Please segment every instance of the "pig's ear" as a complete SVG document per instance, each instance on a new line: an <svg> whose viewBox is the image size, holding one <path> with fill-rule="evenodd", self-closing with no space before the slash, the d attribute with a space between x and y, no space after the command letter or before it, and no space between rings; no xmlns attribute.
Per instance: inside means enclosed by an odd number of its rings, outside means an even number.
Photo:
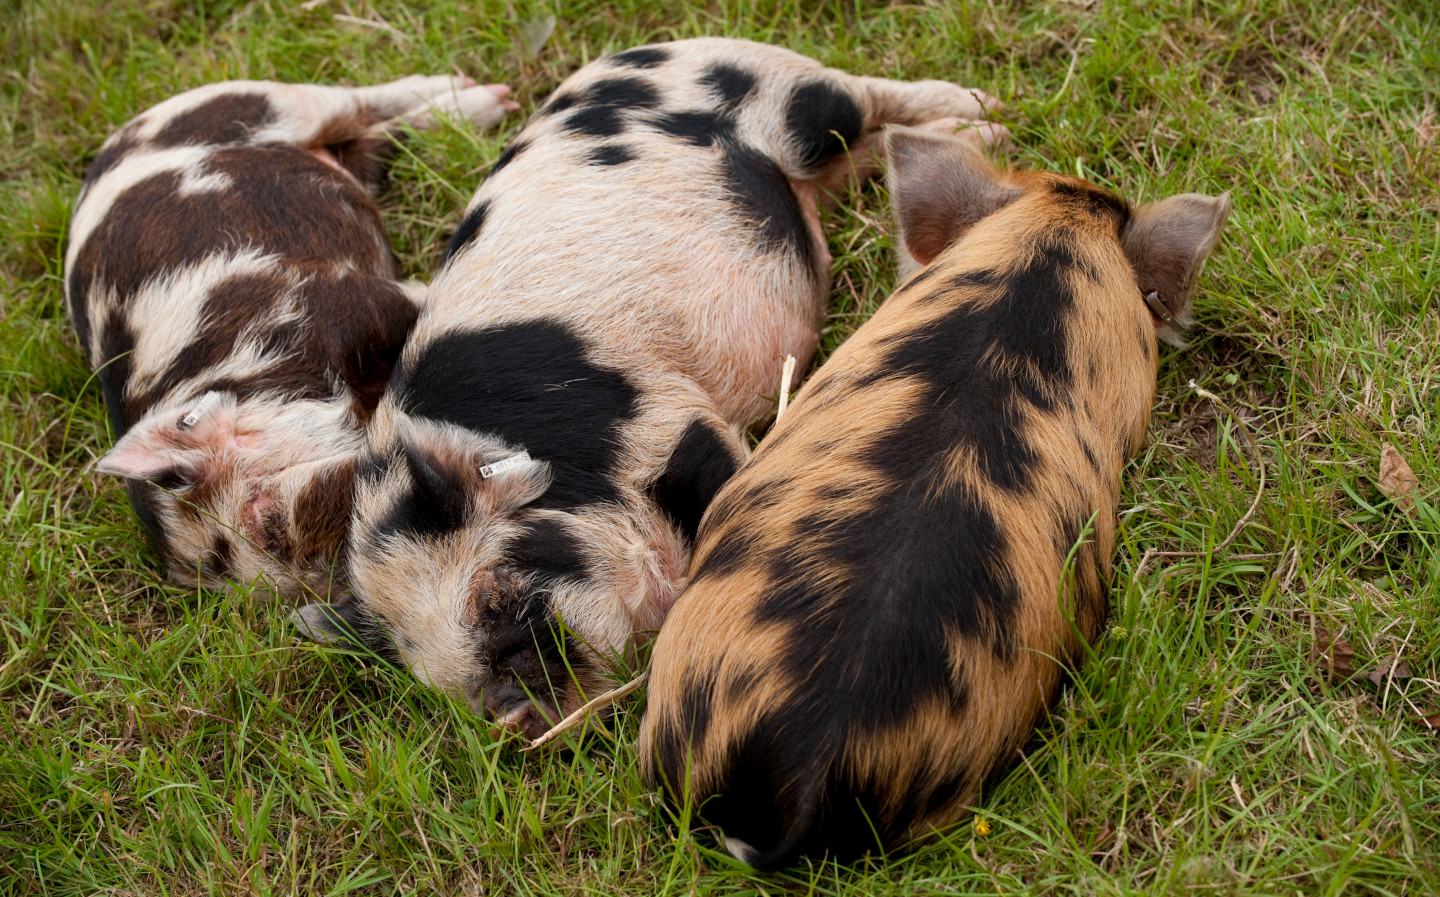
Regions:
<svg viewBox="0 0 1440 897"><path fill-rule="evenodd" d="M223 456L236 446L235 429L235 397L232 393L209 392L182 409L149 414L121 438L113 448L96 465L97 471L130 479L147 480L170 490L184 490L218 475Z"/></svg>
<svg viewBox="0 0 1440 897"><path fill-rule="evenodd" d="M333 604L320 602L305 605L292 612L290 619L302 635L320 644L335 647L357 647L369 650L386 661L397 664L399 659L393 643L385 629L351 597L347 596Z"/></svg>
<svg viewBox="0 0 1440 897"><path fill-rule="evenodd" d="M455 463L453 453L446 451L448 446L431 443L424 433L402 424L399 428L402 456L414 487L414 495L419 507L425 508L427 515L432 515L436 524L446 529L456 529L464 525L467 510L466 489L467 478L464 463Z"/></svg>
<svg viewBox="0 0 1440 897"><path fill-rule="evenodd" d="M539 498L549 487L552 481L551 467L547 461L530 457L528 452L486 450L475 473L479 478L481 499L496 513L509 513Z"/></svg>
<svg viewBox="0 0 1440 897"><path fill-rule="evenodd" d="M928 264L976 223L1019 197L1021 190L1004 182L1001 172L975 146L962 138L902 127L888 127L885 136L888 165L887 180L900 229L905 253L918 265Z"/></svg>
<svg viewBox="0 0 1440 897"><path fill-rule="evenodd" d="M1217 198L1196 194L1182 194L1140 207L1133 212L1122 236L1123 249L1135 272L1141 292L1158 320L1157 334L1171 344L1183 345L1179 331L1193 323L1192 300L1196 282L1205 260L1215 245L1232 205L1227 192Z"/></svg>
<svg viewBox="0 0 1440 897"><path fill-rule="evenodd" d="M415 487L416 496L437 524L449 528L461 527L472 507L486 513L507 513L539 497L551 483L549 464L539 459L531 459L524 453L472 441L472 436L411 419L396 418L403 458Z"/></svg>

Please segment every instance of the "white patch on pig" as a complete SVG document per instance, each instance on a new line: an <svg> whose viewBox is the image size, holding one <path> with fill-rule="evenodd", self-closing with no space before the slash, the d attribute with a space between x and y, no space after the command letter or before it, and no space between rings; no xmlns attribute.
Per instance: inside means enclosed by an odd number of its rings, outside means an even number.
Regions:
<svg viewBox="0 0 1440 897"><path fill-rule="evenodd" d="M163 277L148 282L131 297L127 317L142 326L134 326L135 341L130 360L130 378L125 392L132 396L142 394L154 388L158 379L174 367L181 353L209 323L203 316L206 303L200 300L215 286L232 277L280 272L276 258L253 249L232 254L215 254L191 265L172 270ZM92 310L92 321L103 322L104 318ZM91 341L98 347L102 341L97 337Z"/></svg>

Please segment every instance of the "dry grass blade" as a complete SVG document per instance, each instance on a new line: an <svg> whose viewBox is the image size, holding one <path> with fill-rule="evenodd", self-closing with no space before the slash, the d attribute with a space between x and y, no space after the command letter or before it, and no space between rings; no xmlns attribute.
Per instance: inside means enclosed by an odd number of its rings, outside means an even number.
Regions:
<svg viewBox="0 0 1440 897"><path fill-rule="evenodd" d="M522 750L527 753L542 747L562 734L574 728L590 716L633 692L644 684L648 676L648 670L628 682L608 691L591 700L566 717Z"/></svg>
<svg viewBox="0 0 1440 897"><path fill-rule="evenodd" d="M782 417L788 405L792 381L797 362L796 356L787 355L783 365L776 417L776 423Z"/></svg>

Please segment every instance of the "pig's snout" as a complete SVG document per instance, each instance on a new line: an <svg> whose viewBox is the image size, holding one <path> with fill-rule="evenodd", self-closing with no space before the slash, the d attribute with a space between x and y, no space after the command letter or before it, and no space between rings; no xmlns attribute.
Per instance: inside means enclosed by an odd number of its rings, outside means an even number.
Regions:
<svg viewBox="0 0 1440 897"><path fill-rule="evenodd" d="M482 700L485 712L493 722L490 735L496 739L508 733L518 733L533 741L550 729L559 719L558 713L545 701L529 695L518 684L506 684L485 691Z"/></svg>

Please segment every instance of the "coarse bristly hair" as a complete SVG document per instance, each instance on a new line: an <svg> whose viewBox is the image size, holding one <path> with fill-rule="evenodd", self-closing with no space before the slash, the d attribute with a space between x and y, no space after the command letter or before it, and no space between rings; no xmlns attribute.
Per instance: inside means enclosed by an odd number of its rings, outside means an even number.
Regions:
<svg viewBox="0 0 1440 897"><path fill-rule="evenodd" d="M1158 321L1142 297L1155 292L1180 319L1229 210L1229 199L1186 194L1136 208L1084 180L1063 175L999 171L977 150L951 138L894 128L888 136L889 181L911 277L803 386L787 413L713 503L700 531L690 582L655 642L639 749L643 775L723 830L726 846L747 864L770 869L806 856L846 859L923 839L971 812L984 784L1007 770L1055 695L1063 674L1104 627L1121 469L1144 439L1155 388Z"/></svg>
<svg viewBox="0 0 1440 897"><path fill-rule="evenodd" d="M358 634L433 685L462 696L503 728L534 736L604 686L611 658L628 656L658 626L684 583L690 544L709 501L747 455L742 429L766 410L786 354L807 362L816 347L830 264L816 212L816 196L848 175L871 173L883 123L955 125L981 115L990 98L944 81L903 82L852 76L778 47L709 37L631 49L594 62L563 82L501 155L471 202L368 435L350 542L353 603L301 609L300 626L322 640ZM985 124L973 139L1001 140L1005 130ZM486 478L479 469L510 458L505 474Z"/></svg>
<svg viewBox="0 0 1440 897"><path fill-rule="evenodd" d="M354 465L363 444L362 428L377 402L423 298L424 285L398 281L372 196L399 127L425 127L440 108L478 121L494 121L505 113L504 87L476 87L470 79L416 76L365 89L243 81L207 85L167 100L138 116L108 139L87 172L72 221L65 282L72 321L101 382L117 443L95 468L124 478L132 503L174 581L212 587L257 583L285 595L331 593L347 534Z"/></svg>

